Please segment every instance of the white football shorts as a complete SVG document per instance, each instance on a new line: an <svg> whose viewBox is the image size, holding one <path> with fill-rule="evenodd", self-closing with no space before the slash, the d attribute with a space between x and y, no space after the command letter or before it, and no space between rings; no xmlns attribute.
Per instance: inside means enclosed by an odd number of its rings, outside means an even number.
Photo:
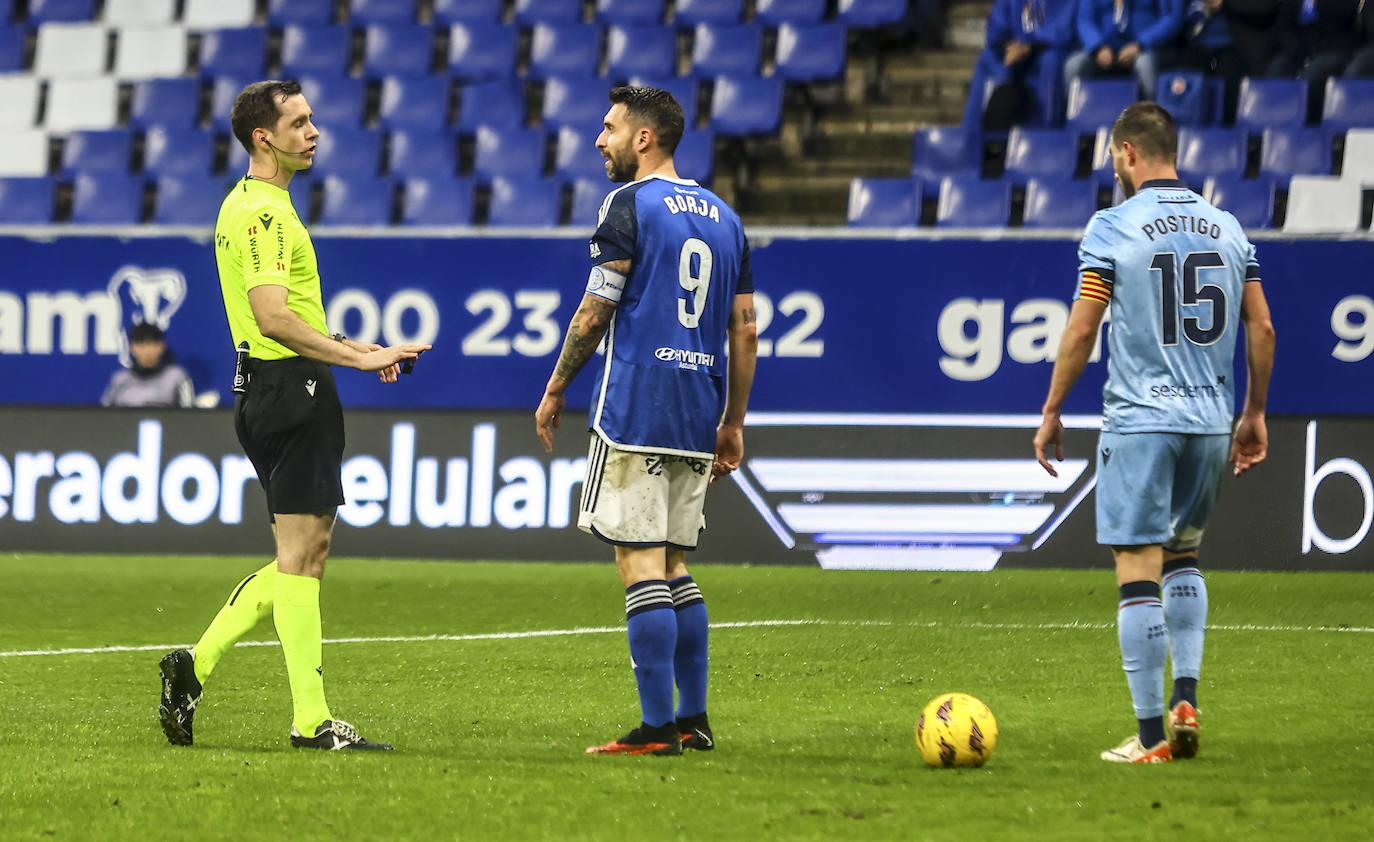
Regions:
<svg viewBox="0 0 1374 842"><path fill-rule="evenodd" d="M669 454L623 450L592 433L578 519L579 528L611 544L623 546L668 546L689 551L696 548L701 530L705 528L704 503L710 476L711 459Z"/></svg>

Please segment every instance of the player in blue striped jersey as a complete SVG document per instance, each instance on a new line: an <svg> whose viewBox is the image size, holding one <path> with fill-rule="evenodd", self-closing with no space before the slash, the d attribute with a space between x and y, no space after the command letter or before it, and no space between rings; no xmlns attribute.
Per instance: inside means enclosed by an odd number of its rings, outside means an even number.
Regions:
<svg viewBox="0 0 1374 842"><path fill-rule="evenodd" d="M590 246L593 265L582 300L536 414L536 431L549 451L563 410L565 390L605 338L604 361L591 415L591 442L578 526L614 546L617 566L624 585L630 650L641 703L642 723L623 738L586 750L598 754L681 754L683 748L710 750L715 744L706 714L707 616L702 594L685 566L685 553L697 546L707 484L737 468L743 455L743 421L754 374L757 339L749 249L739 218L719 197L697 183L677 177L672 155L684 130L682 109L669 93L655 88L623 87L610 91L611 105L597 141L611 181L624 184L606 196Z"/></svg>
<svg viewBox="0 0 1374 842"><path fill-rule="evenodd" d="M1276 340L1254 250L1233 215L1214 207L1180 181L1175 168L1177 136L1170 114L1154 103L1138 102L1126 108L1113 125L1110 149L1126 202L1098 212L1088 224L1079 250L1079 286L1061 342L1034 447L1041 466L1057 476L1046 452L1063 460L1061 408L1096 345L1098 328L1108 307L1111 312L1103 419L1097 462L1097 539L1113 549L1119 590L1118 636L1139 732L1101 756L1108 761L1155 763L1196 755L1199 733L1196 689L1201 663L1208 594L1196 556L1228 462L1238 476L1265 459L1267 451L1265 406ZM1239 419L1235 421L1234 357L1241 324L1244 328L1248 389ZM1174 681L1167 729L1163 694L1165 657L1171 660Z"/></svg>

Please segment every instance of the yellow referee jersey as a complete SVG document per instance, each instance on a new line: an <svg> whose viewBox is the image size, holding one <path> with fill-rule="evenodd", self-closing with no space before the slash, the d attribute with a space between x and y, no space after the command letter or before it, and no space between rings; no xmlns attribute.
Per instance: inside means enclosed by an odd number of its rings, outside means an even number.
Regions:
<svg viewBox="0 0 1374 842"><path fill-rule="evenodd" d="M327 333L316 254L307 230L297 216L287 191L269 183L244 176L223 201L216 224L215 253L223 298L234 345L248 341L250 356L264 361L298 356L295 352L260 333L249 302L248 291L257 286L270 284L287 288L287 307L322 334Z"/></svg>

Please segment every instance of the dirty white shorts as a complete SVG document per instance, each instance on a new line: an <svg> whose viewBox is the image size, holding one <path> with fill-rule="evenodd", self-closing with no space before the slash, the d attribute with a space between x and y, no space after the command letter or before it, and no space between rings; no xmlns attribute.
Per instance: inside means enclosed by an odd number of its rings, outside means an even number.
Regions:
<svg viewBox="0 0 1374 842"><path fill-rule="evenodd" d="M631 547L666 546L688 550L696 549L700 531L705 528L704 501L710 478L711 459L680 455L623 450L592 433L578 519L579 528L611 544Z"/></svg>

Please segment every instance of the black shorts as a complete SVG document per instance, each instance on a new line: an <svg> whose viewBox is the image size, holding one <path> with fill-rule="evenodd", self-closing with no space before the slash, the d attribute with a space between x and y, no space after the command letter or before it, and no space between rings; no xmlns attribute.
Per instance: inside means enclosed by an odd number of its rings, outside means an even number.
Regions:
<svg viewBox="0 0 1374 842"><path fill-rule="evenodd" d="M251 378L245 394L237 396L235 408L235 428L240 443L254 467L266 494L270 514L292 514L330 511L343 503L341 468L345 440L342 409L329 365L314 360L296 357L283 360L251 360Z"/></svg>

